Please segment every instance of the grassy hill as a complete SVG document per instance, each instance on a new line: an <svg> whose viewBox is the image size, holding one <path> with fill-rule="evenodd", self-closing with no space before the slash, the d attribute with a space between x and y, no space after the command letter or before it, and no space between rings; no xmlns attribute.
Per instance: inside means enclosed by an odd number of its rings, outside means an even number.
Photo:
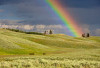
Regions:
<svg viewBox="0 0 100 68"><path fill-rule="evenodd" d="M59 34L47 35L40 35L32 34L28 34L17 32L12 31L5 29L0 29L0 55L8 55L23 54L36 53L34 54L41 55L42 53L51 54L60 54L65 53L69 54L67 53L71 54L72 52L76 52L78 54L79 52L83 53L82 52L90 53L90 52L100 54L100 37L96 37L84 38L80 37L80 38L68 36L63 34Z"/></svg>

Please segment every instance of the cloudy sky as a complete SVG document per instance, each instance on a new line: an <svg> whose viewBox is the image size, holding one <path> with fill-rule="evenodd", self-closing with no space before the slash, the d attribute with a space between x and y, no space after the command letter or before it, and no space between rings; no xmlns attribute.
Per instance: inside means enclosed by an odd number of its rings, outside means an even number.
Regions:
<svg viewBox="0 0 100 68"><path fill-rule="evenodd" d="M62 33L70 35L70 33L68 31L57 16L51 9L45 1L46 0L0 0L0 27L7 28L16 28L28 31L32 31L43 32L44 30L48 30L51 29L55 32L53 33ZM90 35L93 35L100 36L100 0L59 0L64 7L64 8L68 10L70 14L79 25L82 29L83 32L87 33L88 32L92 34Z"/></svg>

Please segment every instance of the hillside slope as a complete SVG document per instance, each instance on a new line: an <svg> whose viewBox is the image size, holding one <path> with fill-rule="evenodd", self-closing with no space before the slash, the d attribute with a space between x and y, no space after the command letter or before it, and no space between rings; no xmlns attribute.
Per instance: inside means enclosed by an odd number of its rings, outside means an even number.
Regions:
<svg viewBox="0 0 100 68"><path fill-rule="evenodd" d="M100 49L100 37L96 37L84 38L80 37L80 38L73 37L61 34L47 35L41 35L27 34L23 33L15 32L8 30L4 29L0 29L0 54L2 55L6 55L11 54L9 55L13 54L11 55L16 54L25 54L34 53L39 54L46 53L50 54L48 53L52 54L50 53L58 53L70 51L76 49Z"/></svg>

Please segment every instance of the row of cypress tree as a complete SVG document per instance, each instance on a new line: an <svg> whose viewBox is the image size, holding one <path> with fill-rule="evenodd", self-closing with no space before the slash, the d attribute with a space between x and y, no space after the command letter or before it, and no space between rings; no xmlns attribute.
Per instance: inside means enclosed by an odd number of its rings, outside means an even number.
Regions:
<svg viewBox="0 0 100 68"><path fill-rule="evenodd" d="M51 30L47 31L44 31L45 36L47 34L53 34L53 31Z"/></svg>

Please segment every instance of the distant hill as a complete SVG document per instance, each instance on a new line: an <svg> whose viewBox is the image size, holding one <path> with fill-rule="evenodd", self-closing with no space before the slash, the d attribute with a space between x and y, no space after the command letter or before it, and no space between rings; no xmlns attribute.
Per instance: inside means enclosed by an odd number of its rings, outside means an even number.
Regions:
<svg viewBox="0 0 100 68"><path fill-rule="evenodd" d="M62 34L58 34L46 35L28 34L19 32L17 32L5 29L0 29L0 55L7 55L11 54L9 55L18 54L27 54L32 53L39 54L46 53L51 54L53 53L64 52L68 49L100 49L100 37L94 37L96 36L88 38L77 37L73 37Z"/></svg>

